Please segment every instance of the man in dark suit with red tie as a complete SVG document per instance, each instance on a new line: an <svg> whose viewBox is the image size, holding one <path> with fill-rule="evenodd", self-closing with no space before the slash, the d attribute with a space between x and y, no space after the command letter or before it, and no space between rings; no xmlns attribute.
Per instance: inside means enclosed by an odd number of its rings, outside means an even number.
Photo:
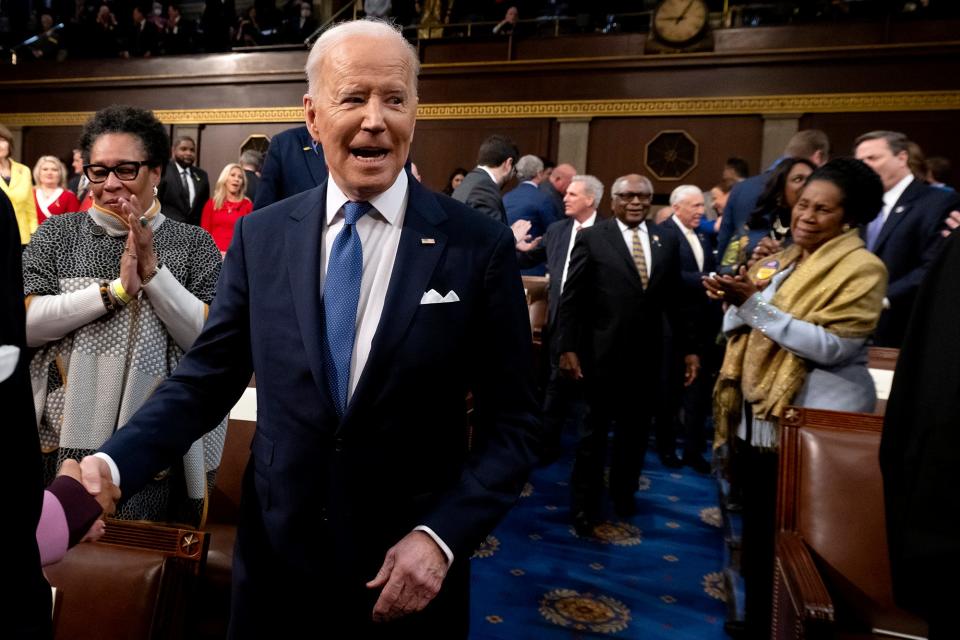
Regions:
<svg viewBox="0 0 960 640"><path fill-rule="evenodd" d="M322 184L238 220L206 326L175 372L97 455L83 459L84 479L94 491L102 478L113 476L125 493L133 493L227 414L255 372L257 381L257 424L243 486L233 572L230 638L296 637L313 625L332 638L466 638L469 615L469 557L517 499L536 455L539 428L529 372L531 340L528 316L510 228L480 216L463 204L425 189L404 170L416 122L418 57L399 31L381 21L359 20L329 28L316 42L307 60L309 89L303 100L307 128L324 149L331 177ZM474 397L472 429L466 427L466 396Z"/></svg>
<svg viewBox="0 0 960 640"><path fill-rule="evenodd" d="M589 411L577 447L572 479L572 512L575 529L580 536L589 536L602 515L601 500L608 431L615 421L609 489L616 515L627 518L637 512L634 494L638 487L651 416L655 414L661 355L662 313L668 313L676 340L687 355L685 359L687 385L695 379L700 362L695 353L692 320L681 283L678 245L674 236L666 236L645 220L654 194L650 180L634 173L614 181L612 206L615 216L579 233L572 254L558 313L559 367L570 377L583 380Z"/></svg>
<svg viewBox="0 0 960 640"><path fill-rule="evenodd" d="M191 137L182 136L175 139L173 146L173 159L168 162L158 188L158 195L164 215L178 221L199 225L203 208L210 196L209 178L205 171L195 166L196 158L196 143Z"/></svg>

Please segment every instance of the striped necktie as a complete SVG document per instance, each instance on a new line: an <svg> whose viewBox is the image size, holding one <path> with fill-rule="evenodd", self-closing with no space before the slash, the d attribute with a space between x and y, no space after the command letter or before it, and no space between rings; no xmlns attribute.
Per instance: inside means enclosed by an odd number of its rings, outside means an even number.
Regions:
<svg viewBox="0 0 960 640"><path fill-rule="evenodd" d="M645 290L648 286L649 280L646 257L645 256L643 246L641 242L639 228L635 227L632 231L632 257L639 273L642 285Z"/></svg>

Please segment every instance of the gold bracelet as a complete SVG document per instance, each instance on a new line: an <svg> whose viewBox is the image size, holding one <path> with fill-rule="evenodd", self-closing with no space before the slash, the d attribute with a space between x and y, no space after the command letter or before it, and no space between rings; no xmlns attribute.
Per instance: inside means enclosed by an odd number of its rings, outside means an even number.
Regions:
<svg viewBox="0 0 960 640"><path fill-rule="evenodd" d="M147 285L157 274L162 265L163 264L158 262L154 269L151 273L141 280L141 286Z"/></svg>
<svg viewBox="0 0 960 640"><path fill-rule="evenodd" d="M118 278L111 282L111 290L112 292L119 302L125 305L129 304L133 299L126 291L122 284L121 280Z"/></svg>

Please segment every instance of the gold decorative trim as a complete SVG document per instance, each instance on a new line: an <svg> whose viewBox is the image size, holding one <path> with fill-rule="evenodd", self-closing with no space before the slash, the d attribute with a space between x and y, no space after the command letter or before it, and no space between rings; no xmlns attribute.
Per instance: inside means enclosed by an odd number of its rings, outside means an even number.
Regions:
<svg viewBox="0 0 960 640"><path fill-rule="evenodd" d="M420 104L418 110L418 120L513 119L583 117L587 118L617 117L755 115L905 111L960 110L960 91L925 91L917 92L810 94L617 100L561 101ZM159 109L154 112L163 123L177 125L200 124L248 124L304 121L302 106L289 107L170 110ZM13 127L82 125L94 112L38 112L34 113L0 113L0 122Z"/></svg>

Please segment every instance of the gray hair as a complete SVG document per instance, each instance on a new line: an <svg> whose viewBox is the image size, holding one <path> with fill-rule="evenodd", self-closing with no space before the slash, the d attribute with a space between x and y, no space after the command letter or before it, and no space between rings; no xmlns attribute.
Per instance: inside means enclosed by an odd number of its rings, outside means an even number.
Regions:
<svg viewBox="0 0 960 640"><path fill-rule="evenodd" d="M364 19L340 23L330 28L319 37L309 53L305 67L308 83L308 94L315 96L319 79L318 75L323 61L329 52L348 39L358 37L374 37L391 41L402 47L411 71L411 84L415 96L417 91L417 79L420 69L419 57L416 50L402 35L401 31L392 23L377 18L364 18Z"/></svg>
<svg viewBox="0 0 960 640"><path fill-rule="evenodd" d="M527 181L534 178L543 171L544 167L543 161L535 155L524 155L516 162L516 169L517 179L521 181Z"/></svg>
<svg viewBox="0 0 960 640"><path fill-rule="evenodd" d="M674 189L671 194L669 199L669 203L671 206L675 205L689 196L693 195L702 196L703 194L702 190L698 187L693 185L681 185Z"/></svg>
<svg viewBox="0 0 960 640"><path fill-rule="evenodd" d="M571 184L579 182L584 184L586 192L591 195L594 207L598 207L603 197L604 187L601 181L594 176L584 174L582 175L575 175L571 180Z"/></svg>
<svg viewBox="0 0 960 640"><path fill-rule="evenodd" d="M641 184L645 186L648 191L652 194L655 192L651 181L646 176L633 174L635 175L627 175L617 178L614 182L611 188L613 194L617 194L619 191L618 187L621 183L634 178L638 179Z"/></svg>
<svg viewBox="0 0 960 640"><path fill-rule="evenodd" d="M262 166L264 156L262 153L254 149L247 149L240 154L240 163L254 166L259 170Z"/></svg>

